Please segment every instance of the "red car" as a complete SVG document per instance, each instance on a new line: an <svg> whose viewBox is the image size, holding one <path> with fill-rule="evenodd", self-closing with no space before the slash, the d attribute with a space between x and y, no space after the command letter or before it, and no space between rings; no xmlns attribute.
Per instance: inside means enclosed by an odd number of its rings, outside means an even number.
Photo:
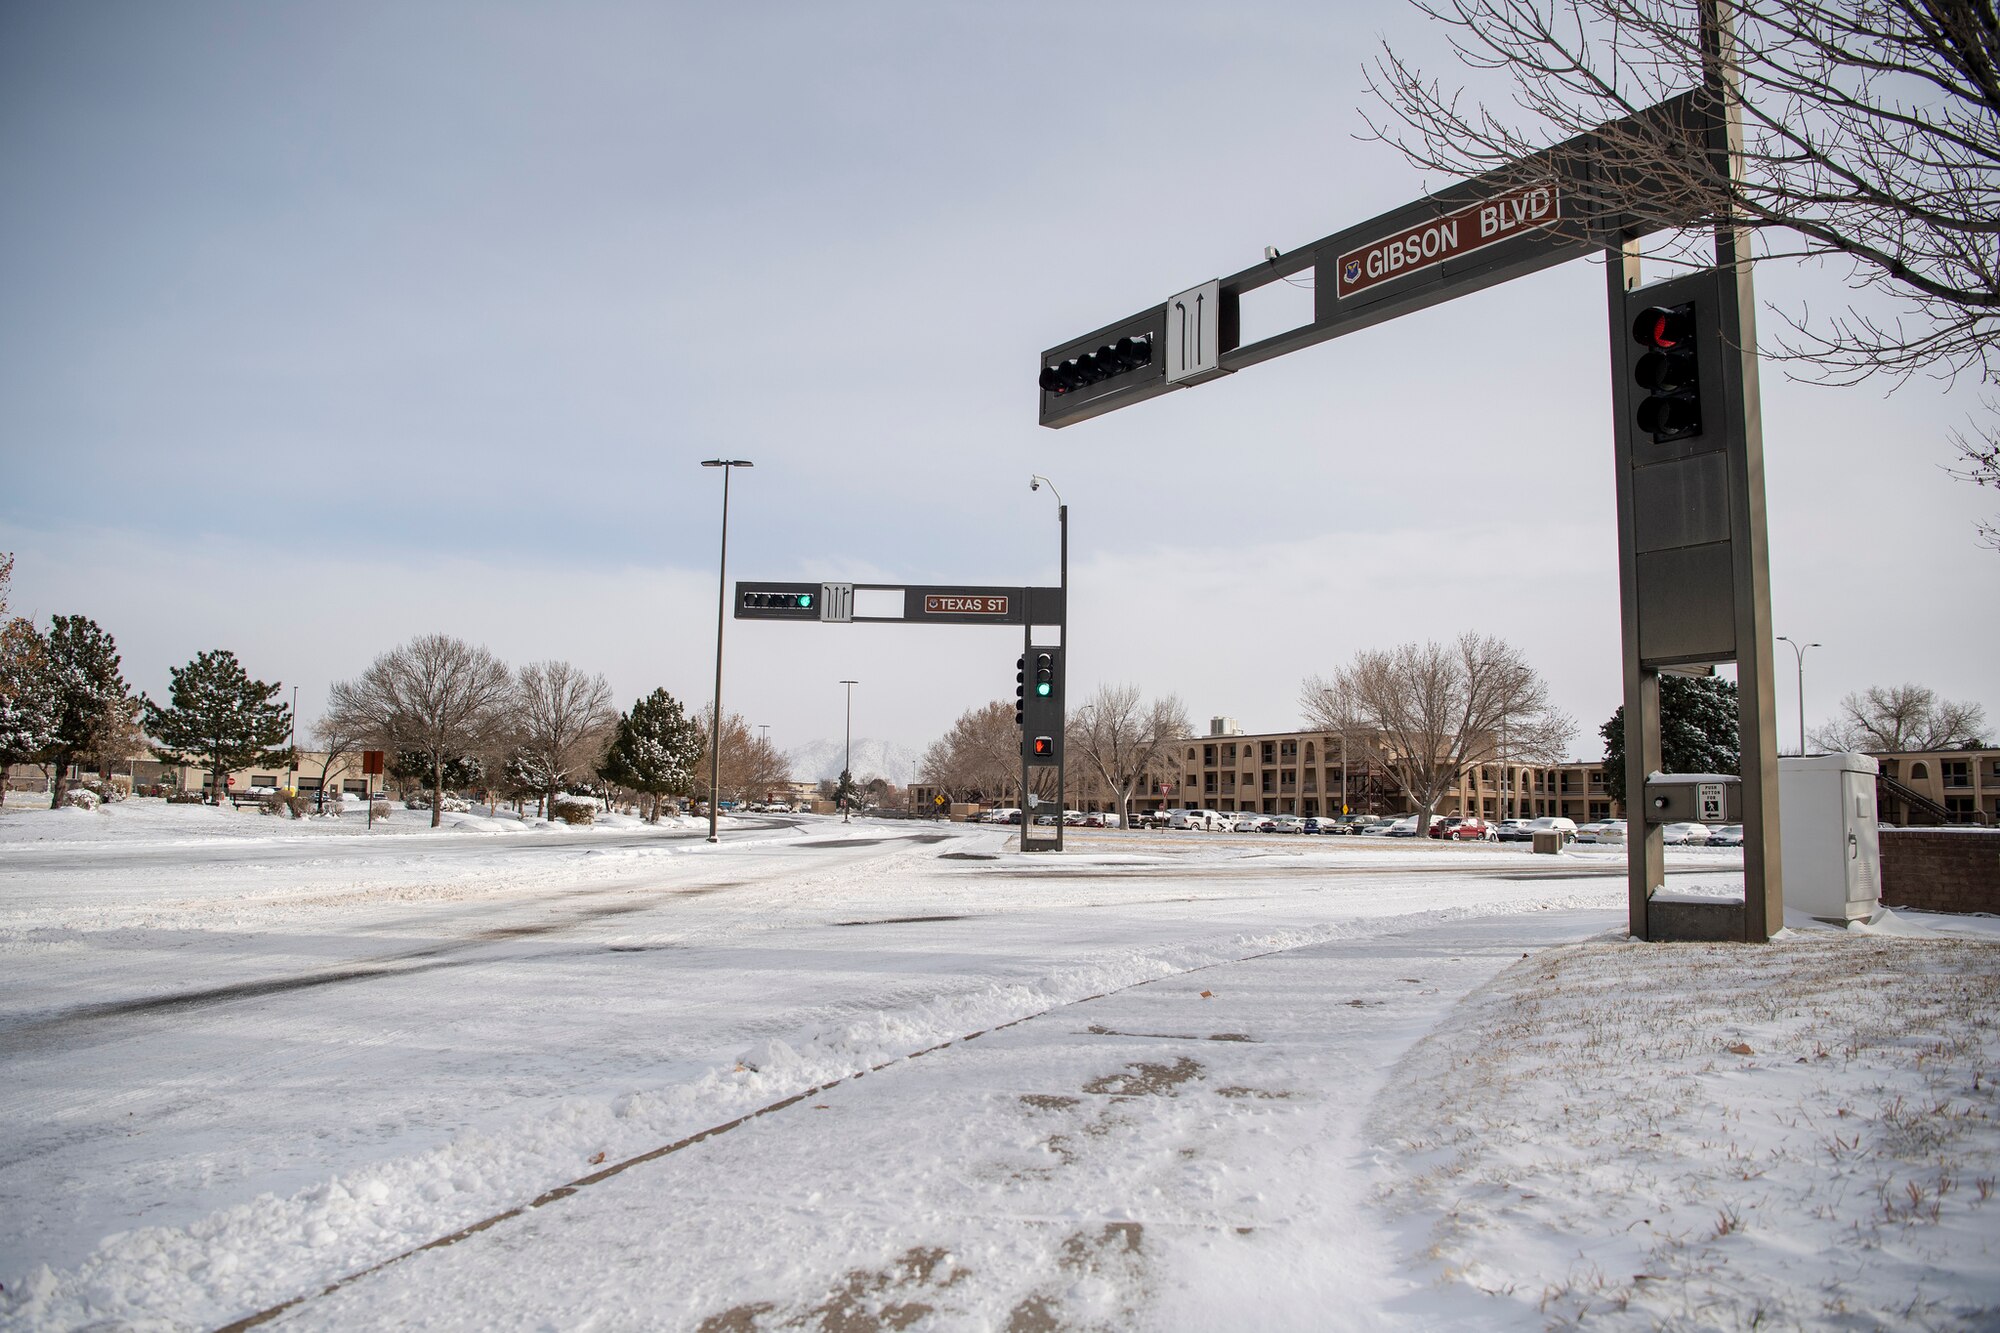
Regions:
<svg viewBox="0 0 2000 1333"><path fill-rule="evenodd" d="M1449 840L1494 840L1497 836L1492 827L1479 817L1468 817L1452 816L1433 822L1429 836Z"/></svg>

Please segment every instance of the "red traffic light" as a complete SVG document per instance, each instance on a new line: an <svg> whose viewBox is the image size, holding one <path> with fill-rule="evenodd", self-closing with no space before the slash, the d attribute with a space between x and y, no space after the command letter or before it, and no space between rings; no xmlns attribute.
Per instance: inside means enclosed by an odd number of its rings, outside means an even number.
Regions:
<svg viewBox="0 0 2000 1333"><path fill-rule="evenodd" d="M1655 350L1668 351L1685 346L1693 337L1693 310L1691 304L1674 307L1652 307L1642 312L1635 320L1632 332L1634 339L1642 345Z"/></svg>
<svg viewBox="0 0 2000 1333"><path fill-rule="evenodd" d="M1644 393L1635 410L1636 425L1658 444L1702 434L1703 429L1696 349L1696 309L1693 301L1670 307L1656 306L1640 311L1632 326L1633 339L1646 350L1631 367L1632 380Z"/></svg>
<svg viewBox="0 0 2000 1333"><path fill-rule="evenodd" d="M1043 737L1039 736L1032 739L1032 754L1038 757L1046 757L1053 754L1053 741L1051 737Z"/></svg>

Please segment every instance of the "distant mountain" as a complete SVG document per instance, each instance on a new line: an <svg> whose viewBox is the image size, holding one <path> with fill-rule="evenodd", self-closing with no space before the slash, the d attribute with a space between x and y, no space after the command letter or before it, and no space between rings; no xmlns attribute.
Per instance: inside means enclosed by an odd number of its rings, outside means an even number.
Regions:
<svg viewBox="0 0 2000 1333"><path fill-rule="evenodd" d="M891 742L855 737L852 749L853 772L857 782L879 776L898 786L906 786L915 779L921 756L907 747ZM838 780L846 752L843 739L811 741L786 752L794 781Z"/></svg>

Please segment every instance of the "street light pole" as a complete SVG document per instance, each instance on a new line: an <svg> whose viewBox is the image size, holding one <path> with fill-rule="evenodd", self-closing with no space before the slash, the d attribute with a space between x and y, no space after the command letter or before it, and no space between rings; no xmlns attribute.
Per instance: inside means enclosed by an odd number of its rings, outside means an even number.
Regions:
<svg viewBox="0 0 2000 1333"><path fill-rule="evenodd" d="M718 821L721 705L724 633L727 598L726 574L728 506L731 471L737 468L755 466L749 460L718 459L702 461L701 467L722 469L724 478L718 587L718 623L710 750L711 782L708 843L719 842Z"/></svg>
<svg viewBox="0 0 2000 1333"><path fill-rule="evenodd" d="M1059 630L1060 645L1063 651L1063 701L1066 717L1067 661L1069 644L1067 623L1068 551L1067 506L1050 480L1037 474L1031 477L1031 491L1046 485L1057 500L1060 537L1059 585L1060 589ZM1064 819L1067 809L1066 768L1066 744L1057 743L1058 808L1056 820L1056 849L1059 853L1063 848L1065 824ZM1024 810L1024 847L1026 838L1026 815Z"/></svg>
<svg viewBox="0 0 2000 1333"><path fill-rule="evenodd" d="M851 758L851 742L852 688L860 682L854 680L841 680L846 689L846 733L841 798L843 823L851 823L850 813L852 781Z"/></svg>
<svg viewBox="0 0 2000 1333"><path fill-rule="evenodd" d="M1803 657L1806 650L1822 646L1816 642L1801 645L1787 636L1775 636L1776 640L1788 643L1794 649L1797 668L1799 740L1799 755L1804 756L1806 747L1803 696Z"/></svg>
<svg viewBox="0 0 2000 1333"><path fill-rule="evenodd" d="M294 685L292 689L292 704L290 717L291 731L289 745L291 753L288 796L297 797L298 753L296 747L296 733L298 686Z"/></svg>

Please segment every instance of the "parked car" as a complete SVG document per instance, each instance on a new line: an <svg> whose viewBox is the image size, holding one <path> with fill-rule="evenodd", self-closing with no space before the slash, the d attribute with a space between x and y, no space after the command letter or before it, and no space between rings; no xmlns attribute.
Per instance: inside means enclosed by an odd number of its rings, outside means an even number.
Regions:
<svg viewBox="0 0 2000 1333"><path fill-rule="evenodd" d="M1268 818L1262 831L1286 834L1300 834L1304 832L1304 822L1298 816L1287 814L1278 814Z"/></svg>
<svg viewBox="0 0 2000 1333"><path fill-rule="evenodd" d="M1531 841L1533 834L1530 820L1523 818L1512 818L1499 821L1494 827L1495 841Z"/></svg>
<svg viewBox="0 0 2000 1333"><path fill-rule="evenodd" d="M986 812L980 816L980 822L998 824L1019 824L1022 811L1018 808L997 808Z"/></svg>
<svg viewBox="0 0 2000 1333"><path fill-rule="evenodd" d="M1575 840L1579 831L1574 821L1566 817L1554 816L1536 817L1529 822L1530 839L1535 832L1557 832L1561 834L1565 845Z"/></svg>
<svg viewBox="0 0 2000 1333"><path fill-rule="evenodd" d="M1302 822L1302 833L1309 835L1335 832L1333 822L1329 819L1322 819L1318 817L1308 816Z"/></svg>
<svg viewBox="0 0 2000 1333"><path fill-rule="evenodd" d="M1393 821L1383 831L1385 836L1415 838L1417 834L1418 815L1412 814Z"/></svg>
<svg viewBox="0 0 2000 1333"><path fill-rule="evenodd" d="M1495 835L1490 825L1477 815L1455 820L1443 835L1447 840L1466 841L1495 841Z"/></svg>
<svg viewBox="0 0 2000 1333"><path fill-rule="evenodd" d="M1743 830L1741 825L1722 825L1711 829L1707 842L1708 846L1726 846L1739 847L1743 845Z"/></svg>
<svg viewBox="0 0 2000 1333"><path fill-rule="evenodd" d="M1231 821L1230 830L1236 832L1259 832L1263 816L1257 812L1249 811L1240 811L1235 814Z"/></svg>
<svg viewBox="0 0 2000 1333"><path fill-rule="evenodd" d="M1448 839L1454 836L1454 830L1466 823L1469 817L1460 815L1434 817L1428 829L1428 836L1433 838Z"/></svg>
<svg viewBox="0 0 2000 1333"><path fill-rule="evenodd" d="M1353 831L1356 835L1373 836L1386 836L1398 821L1389 817L1372 817L1365 823L1354 826Z"/></svg>
<svg viewBox="0 0 2000 1333"><path fill-rule="evenodd" d="M1171 813L1169 827L1176 829L1215 830L1228 830L1233 824L1233 817L1224 815L1220 812L1206 808L1176 810Z"/></svg>
<svg viewBox="0 0 2000 1333"><path fill-rule="evenodd" d="M1607 844L1623 844L1626 839L1625 821L1620 819L1597 821L1586 824L1577 829L1575 840L1580 843Z"/></svg>
<svg viewBox="0 0 2000 1333"><path fill-rule="evenodd" d="M1706 845L1710 840L1710 833L1706 825L1698 822L1678 822L1663 826L1662 831L1663 842L1670 845Z"/></svg>

